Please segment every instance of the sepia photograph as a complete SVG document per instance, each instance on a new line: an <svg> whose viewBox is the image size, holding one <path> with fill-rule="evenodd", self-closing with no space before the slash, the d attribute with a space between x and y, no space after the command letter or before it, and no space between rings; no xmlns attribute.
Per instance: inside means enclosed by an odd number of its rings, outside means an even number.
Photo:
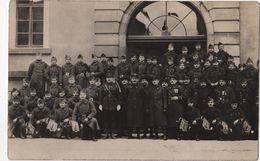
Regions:
<svg viewBox="0 0 260 161"><path fill-rule="evenodd" d="M8 81L7 104L1 108L7 108L7 129L1 129L7 133L7 157L11 160L159 160L258 160L259 94L260 15L259 1L148 1L106 0L10 0L8 11Z"/></svg>

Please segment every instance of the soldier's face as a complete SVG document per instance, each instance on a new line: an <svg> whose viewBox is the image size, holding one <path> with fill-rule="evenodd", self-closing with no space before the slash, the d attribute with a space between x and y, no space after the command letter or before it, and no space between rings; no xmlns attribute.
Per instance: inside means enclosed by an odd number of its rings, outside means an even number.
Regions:
<svg viewBox="0 0 260 161"><path fill-rule="evenodd" d="M57 82L57 80L56 79L52 79L51 82L52 84L56 84Z"/></svg>
<svg viewBox="0 0 260 161"><path fill-rule="evenodd" d="M57 64L57 61L56 60L52 60L51 63L52 64Z"/></svg>
<svg viewBox="0 0 260 161"><path fill-rule="evenodd" d="M170 84L176 84L177 82L177 80L175 79L170 79Z"/></svg>
<svg viewBox="0 0 260 161"><path fill-rule="evenodd" d="M192 58L195 60L198 60L199 56L196 54L195 56L194 54Z"/></svg>
<svg viewBox="0 0 260 161"><path fill-rule="evenodd" d="M86 93L82 92L80 92L80 99L86 99Z"/></svg>
<svg viewBox="0 0 260 161"><path fill-rule="evenodd" d="M152 60L151 59L147 59L147 63L150 64L152 63Z"/></svg>
<svg viewBox="0 0 260 161"><path fill-rule="evenodd" d="M131 78L131 82L135 84L138 83L139 79L137 78Z"/></svg>
<svg viewBox="0 0 260 161"><path fill-rule="evenodd" d="M209 61L213 61L214 58L213 55L210 55L208 58Z"/></svg>
<svg viewBox="0 0 260 161"><path fill-rule="evenodd" d="M211 107L213 107L215 103L213 102L215 101L211 100L208 102L208 106Z"/></svg>
<svg viewBox="0 0 260 161"><path fill-rule="evenodd" d="M36 91L31 91L30 94L31 96L35 96L36 95Z"/></svg>
<svg viewBox="0 0 260 161"><path fill-rule="evenodd" d="M186 61L186 59L185 58L181 58L180 61L180 63L185 63Z"/></svg>
<svg viewBox="0 0 260 161"><path fill-rule="evenodd" d="M226 85L226 81L224 80L220 80L219 82L220 86L222 86Z"/></svg>
<svg viewBox="0 0 260 161"><path fill-rule="evenodd" d="M12 102L14 106L17 106L21 103L19 101L15 100Z"/></svg>
<svg viewBox="0 0 260 161"><path fill-rule="evenodd" d="M231 70L235 69L234 65L232 64L230 65L229 65L228 69Z"/></svg>
<svg viewBox="0 0 260 161"><path fill-rule="evenodd" d="M139 61L143 62L145 59L145 57L143 56L139 56Z"/></svg>
<svg viewBox="0 0 260 161"><path fill-rule="evenodd" d="M128 80L124 79L123 81L122 79L122 84L125 85L128 83Z"/></svg>
<svg viewBox="0 0 260 161"><path fill-rule="evenodd" d="M206 82L201 82L200 85L202 87L206 87L207 83L206 85Z"/></svg>
<svg viewBox="0 0 260 161"><path fill-rule="evenodd" d="M113 62L112 61L108 61L108 65L113 65Z"/></svg>
<svg viewBox="0 0 260 161"><path fill-rule="evenodd" d="M79 61L77 62L83 62L83 59L81 58L76 59Z"/></svg>
<svg viewBox="0 0 260 161"><path fill-rule="evenodd" d="M25 81L24 80L23 85L24 87L28 87L29 85L29 83Z"/></svg>
<svg viewBox="0 0 260 161"><path fill-rule="evenodd" d="M219 64L217 61L212 64L214 66L218 66Z"/></svg>
<svg viewBox="0 0 260 161"><path fill-rule="evenodd" d="M189 84L190 83L190 79L186 79L185 81L184 79L184 84Z"/></svg>
<svg viewBox="0 0 260 161"><path fill-rule="evenodd" d="M73 92L73 97L77 97L78 96L78 92Z"/></svg>
<svg viewBox="0 0 260 161"><path fill-rule="evenodd" d="M184 64L180 64L179 67L182 71L185 67L185 65Z"/></svg>
<svg viewBox="0 0 260 161"><path fill-rule="evenodd" d="M113 81L113 79L109 77L107 78L106 79L107 83L112 83Z"/></svg>
<svg viewBox="0 0 260 161"><path fill-rule="evenodd" d="M67 105L66 104L63 100L62 102L59 103L61 104L59 104L61 108L63 108Z"/></svg>
<svg viewBox="0 0 260 161"><path fill-rule="evenodd" d="M247 85L247 82L242 82L241 86L244 87L248 86Z"/></svg>
<svg viewBox="0 0 260 161"><path fill-rule="evenodd" d="M60 97L64 97L65 96L65 92L60 92L59 95Z"/></svg>
<svg viewBox="0 0 260 161"><path fill-rule="evenodd" d="M219 45L218 48L220 50L224 50L224 45Z"/></svg>
<svg viewBox="0 0 260 161"><path fill-rule="evenodd" d="M124 63L126 62L126 59L121 59L121 62Z"/></svg>
<svg viewBox="0 0 260 161"><path fill-rule="evenodd" d="M214 48L209 48L208 50L209 52L213 52L214 50Z"/></svg>
<svg viewBox="0 0 260 161"><path fill-rule="evenodd" d="M145 85L149 84L147 83L149 82L145 79L142 79L141 83Z"/></svg>
<svg viewBox="0 0 260 161"><path fill-rule="evenodd" d="M182 52L182 54L187 54L188 53L188 49L183 49Z"/></svg>
<svg viewBox="0 0 260 161"><path fill-rule="evenodd" d="M98 80L95 84L97 85L95 86L100 86L101 84L100 80L99 82Z"/></svg>
<svg viewBox="0 0 260 161"><path fill-rule="evenodd" d="M70 84L74 84L75 83L75 79L74 78L70 78L69 81Z"/></svg>
<svg viewBox="0 0 260 161"><path fill-rule="evenodd" d="M209 67L211 65L209 61L205 62L204 65L205 67Z"/></svg>
<svg viewBox="0 0 260 161"><path fill-rule="evenodd" d="M44 105L43 103L39 103L37 104L40 109L41 109L45 106Z"/></svg>
<svg viewBox="0 0 260 161"><path fill-rule="evenodd" d="M232 109L236 109L238 105L237 103L232 103L231 106Z"/></svg>
<svg viewBox="0 0 260 161"><path fill-rule="evenodd" d="M157 60L155 59L153 60L152 61L153 64L157 64Z"/></svg>
<svg viewBox="0 0 260 161"><path fill-rule="evenodd" d="M162 82L162 87L167 87L168 85L168 83L166 82Z"/></svg>
<svg viewBox="0 0 260 161"><path fill-rule="evenodd" d="M196 50L200 50L201 49L201 45L199 44L198 44L195 46Z"/></svg>
<svg viewBox="0 0 260 161"><path fill-rule="evenodd" d="M92 85L95 84L95 80L93 79L92 79L88 82Z"/></svg>
<svg viewBox="0 0 260 161"><path fill-rule="evenodd" d="M200 64L194 64L194 68L196 68L196 69L200 67Z"/></svg>
<svg viewBox="0 0 260 161"><path fill-rule="evenodd" d="M18 97L19 92L18 91L14 91L12 94L12 96L16 97L17 95Z"/></svg>
<svg viewBox="0 0 260 161"><path fill-rule="evenodd" d="M168 50L171 51L175 50L174 49L174 48L173 44L169 44L168 46Z"/></svg>
<svg viewBox="0 0 260 161"><path fill-rule="evenodd" d="M65 59L66 64L67 63L70 63L72 61L69 59Z"/></svg>
<svg viewBox="0 0 260 161"><path fill-rule="evenodd" d="M94 61L98 61L98 57L95 56L91 59Z"/></svg>
<svg viewBox="0 0 260 161"><path fill-rule="evenodd" d="M159 80L157 79L156 79L152 81L153 85L158 85L159 84Z"/></svg>
<svg viewBox="0 0 260 161"><path fill-rule="evenodd" d="M134 57L131 57L131 61L136 61L137 57L136 59L136 56L132 56Z"/></svg>
<svg viewBox="0 0 260 161"><path fill-rule="evenodd" d="M168 65L172 65L173 63L173 61L172 60L168 60Z"/></svg>
<svg viewBox="0 0 260 161"><path fill-rule="evenodd" d="M51 98L51 94L50 93L46 93L48 94L45 94L45 98L47 99Z"/></svg>
<svg viewBox="0 0 260 161"><path fill-rule="evenodd" d="M107 57L101 57L101 61L104 62L102 61L107 61Z"/></svg>
<svg viewBox="0 0 260 161"><path fill-rule="evenodd" d="M192 102L188 102L188 106L191 107L195 106L194 105L194 103Z"/></svg>

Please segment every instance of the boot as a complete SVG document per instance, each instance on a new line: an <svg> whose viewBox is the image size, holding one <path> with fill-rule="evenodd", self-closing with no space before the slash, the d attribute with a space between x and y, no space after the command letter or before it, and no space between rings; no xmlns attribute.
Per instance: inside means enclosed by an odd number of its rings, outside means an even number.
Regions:
<svg viewBox="0 0 260 161"><path fill-rule="evenodd" d="M167 131L166 127L163 127L163 140L167 140Z"/></svg>
<svg viewBox="0 0 260 161"><path fill-rule="evenodd" d="M137 129L137 139L141 139L140 134L140 129Z"/></svg>

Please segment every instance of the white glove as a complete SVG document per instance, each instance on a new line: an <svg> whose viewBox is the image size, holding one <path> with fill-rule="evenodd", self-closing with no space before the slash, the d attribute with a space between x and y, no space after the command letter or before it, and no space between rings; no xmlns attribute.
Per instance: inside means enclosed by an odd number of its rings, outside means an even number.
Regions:
<svg viewBox="0 0 260 161"><path fill-rule="evenodd" d="M90 120L87 118L85 118L84 121L87 122Z"/></svg>
<svg viewBox="0 0 260 161"><path fill-rule="evenodd" d="M120 111L121 107L120 105L117 105L117 111Z"/></svg>
<svg viewBox="0 0 260 161"><path fill-rule="evenodd" d="M38 124L41 122L39 120L35 122Z"/></svg>
<svg viewBox="0 0 260 161"><path fill-rule="evenodd" d="M16 123L17 122L17 118L15 118L14 120L13 118L13 123Z"/></svg>
<svg viewBox="0 0 260 161"><path fill-rule="evenodd" d="M197 123L196 120L193 120L192 124L195 125Z"/></svg>
<svg viewBox="0 0 260 161"><path fill-rule="evenodd" d="M67 117L64 121L64 122L68 122L69 120Z"/></svg>
<svg viewBox="0 0 260 161"><path fill-rule="evenodd" d="M212 122L212 124L215 124L217 120L215 118Z"/></svg>
<svg viewBox="0 0 260 161"><path fill-rule="evenodd" d="M103 109L102 105L99 105L99 110L102 111Z"/></svg>

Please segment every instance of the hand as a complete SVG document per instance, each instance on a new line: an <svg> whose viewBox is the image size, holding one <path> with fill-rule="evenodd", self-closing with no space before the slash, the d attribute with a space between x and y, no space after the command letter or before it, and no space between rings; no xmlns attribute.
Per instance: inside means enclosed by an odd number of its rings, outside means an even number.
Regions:
<svg viewBox="0 0 260 161"><path fill-rule="evenodd" d="M95 75L95 73L93 72L91 72L91 75Z"/></svg>
<svg viewBox="0 0 260 161"><path fill-rule="evenodd" d="M27 114L27 117L31 117L32 114Z"/></svg>
<svg viewBox="0 0 260 161"><path fill-rule="evenodd" d="M99 110L102 111L103 109L102 105L99 105Z"/></svg>
<svg viewBox="0 0 260 161"><path fill-rule="evenodd" d="M93 102L93 98L89 98L89 101Z"/></svg>
<svg viewBox="0 0 260 161"><path fill-rule="evenodd" d="M63 122L68 122L70 120L67 118L63 120L65 121Z"/></svg>
<svg viewBox="0 0 260 161"><path fill-rule="evenodd" d="M80 73L80 76L83 77L84 77L84 73Z"/></svg>
<svg viewBox="0 0 260 161"><path fill-rule="evenodd" d="M40 120L36 121L36 124L39 124L40 122Z"/></svg>
<svg viewBox="0 0 260 161"><path fill-rule="evenodd" d="M197 124L197 121L195 120L194 119L192 123L193 125Z"/></svg>
<svg viewBox="0 0 260 161"><path fill-rule="evenodd" d="M117 111L120 111L121 107L120 105L117 105Z"/></svg>
<svg viewBox="0 0 260 161"><path fill-rule="evenodd" d="M212 122L212 124L215 124L217 120L215 118Z"/></svg>
<svg viewBox="0 0 260 161"><path fill-rule="evenodd" d="M16 117L14 120L13 118L13 123L16 123L18 119Z"/></svg>
<svg viewBox="0 0 260 161"><path fill-rule="evenodd" d="M178 97L177 96L173 96L172 98L171 96L171 100L178 100Z"/></svg>
<svg viewBox="0 0 260 161"><path fill-rule="evenodd" d="M66 72L65 75L66 76L68 77L70 75L69 72Z"/></svg>
<svg viewBox="0 0 260 161"><path fill-rule="evenodd" d="M238 119L233 122L234 125L238 123L239 119Z"/></svg>

